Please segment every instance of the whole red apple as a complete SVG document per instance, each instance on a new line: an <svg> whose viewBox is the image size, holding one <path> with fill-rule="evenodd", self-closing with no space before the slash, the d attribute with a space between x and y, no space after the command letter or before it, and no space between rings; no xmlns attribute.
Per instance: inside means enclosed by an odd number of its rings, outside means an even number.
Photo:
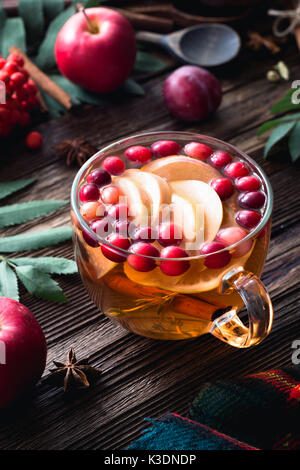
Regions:
<svg viewBox="0 0 300 470"><path fill-rule="evenodd" d="M163 94L165 103L169 111L176 117L185 121L198 121L202 120L215 111L221 103L222 95L221 85L217 78L208 71L196 66L188 65L180 67L170 74L164 83Z"/></svg>
<svg viewBox="0 0 300 470"><path fill-rule="evenodd" d="M89 8L74 15L64 24L57 37L55 45L55 55L57 64L62 74L71 81L91 91L99 93L108 92L117 88L128 78L134 66L136 54L136 43L134 30L126 18L112 9L101 7Z"/></svg>
<svg viewBox="0 0 300 470"><path fill-rule="evenodd" d="M4 407L17 397L28 388L36 383L41 376L45 368L47 350L45 338L42 330L39 324L29 309L17 301L4 297L0 297L0 408Z"/></svg>

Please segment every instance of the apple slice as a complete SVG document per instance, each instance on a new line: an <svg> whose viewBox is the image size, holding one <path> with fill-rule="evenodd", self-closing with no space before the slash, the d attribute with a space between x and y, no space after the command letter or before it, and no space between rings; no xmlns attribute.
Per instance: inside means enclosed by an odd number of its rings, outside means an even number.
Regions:
<svg viewBox="0 0 300 470"><path fill-rule="evenodd" d="M171 156L157 159L152 161L145 165L142 169L148 172L153 173L169 181L180 180L184 179L187 180L199 180L208 183L213 179L221 177L221 174L214 168L208 164L196 159L189 157L180 155L178 156Z"/></svg>
<svg viewBox="0 0 300 470"><path fill-rule="evenodd" d="M123 176L131 178L135 183L141 186L142 190L146 192L151 204L151 215L152 219L151 221L152 227L159 223L161 211L162 204L170 204L171 200L171 191L169 186L167 182L159 176L154 174L142 171L138 169L127 169L123 174Z"/></svg>
<svg viewBox="0 0 300 470"><path fill-rule="evenodd" d="M183 240L181 247L186 250L194 249L198 249L204 241L204 210L203 206L199 204L198 206L192 202L180 196L174 192L172 195L172 214L174 223L182 228L183 234Z"/></svg>
<svg viewBox="0 0 300 470"><path fill-rule="evenodd" d="M124 202L128 205L129 209L129 214L133 219L136 226L143 226L148 225L149 220L151 203L147 194L142 187L136 183L130 178L122 175L113 179L113 184L118 187L121 193L126 199Z"/></svg>
<svg viewBox="0 0 300 470"><path fill-rule="evenodd" d="M199 208L203 207L204 213L204 242L210 241L214 240L222 222L223 214L223 205L217 193L207 184L202 181L191 179L193 180L186 180L172 181L169 183L173 192L179 196L191 202L195 208Z"/></svg>

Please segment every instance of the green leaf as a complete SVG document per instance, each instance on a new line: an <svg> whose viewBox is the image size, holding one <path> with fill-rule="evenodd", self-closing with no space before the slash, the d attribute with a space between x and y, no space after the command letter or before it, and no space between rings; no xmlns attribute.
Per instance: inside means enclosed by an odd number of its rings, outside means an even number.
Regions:
<svg viewBox="0 0 300 470"><path fill-rule="evenodd" d="M81 102L98 105L108 105L108 99L105 95L93 93L71 82L66 78L61 75L54 75L50 75L51 79L54 81L70 95L75 104L79 104Z"/></svg>
<svg viewBox="0 0 300 470"><path fill-rule="evenodd" d="M132 95L140 96L144 96L145 94L145 92L141 85L139 84L135 81L131 79L127 79L123 85L119 88L119 90Z"/></svg>
<svg viewBox="0 0 300 470"><path fill-rule="evenodd" d="M18 284L16 275L14 272L7 263L6 261L2 261L0 264L0 286L1 296L6 297L19 301Z"/></svg>
<svg viewBox="0 0 300 470"><path fill-rule="evenodd" d="M8 196L13 193L18 191L30 185L36 181L36 179L32 178L28 179L21 179L9 182L6 182L0 183L0 199L2 199Z"/></svg>
<svg viewBox="0 0 300 470"><path fill-rule="evenodd" d="M27 42L30 44L34 44L38 42L42 38L44 30L44 23L43 4L42 0L19 0L18 5L18 9L19 15L23 20L26 28L27 36Z"/></svg>
<svg viewBox="0 0 300 470"><path fill-rule="evenodd" d="M45 14L48 20L52 21L59 14L64 10L64 0L43 0L43 5Z"/></svg>
<svg viewBox="0 0 300 470"><path fill-rule="evenodd" d="M134 70L138 72L147 72L145 73L156 72L162 70L166 68L166 63L161 60L158 58L146 52L140 51L137 52L136 61L134 66Z"/></svg>
<svg viewBox="0 0 300 470"><path fill-rule="evenodd" d="M275 127L279 124L283 122L299 120L300 118L300 113L296 113L294 114L290 114L287 116L282 117L277 119L271 120L266 122L261 125L258 131L258 136L259 136L271 129Z"/></svg>
<svg viewBox="0 0 300 470"><path fill-rule="evenodd" d="M68 203L68 201L52 200L42 200L40 201L33 201L16 204L9 205L0 207L0 228L18 224L33 220L40 217L55 211Z"/></svg>
<svg viewBox="0 0 300 470"><path fill-rule="evenodd" d="M300 122L297 122L294 128L289 136L288 143L290 153L292 161L296 162L300 156Z"/></svg>
<svg viewBox="0 0 300 470"><path fill-rule="evenodd" d="M100 2L100 0L86 0L84 4L86 9L87 8L95 7L99 6Z"/></svg>
<svg viewBox="0 0 300 470"><path fill-rule="evenodd" d="M9 49L13 46L19 47L22 51L26 52L26 36L24 24L22 18L17 17L15 18L11 18L7 19L4 25L3 31L2 44L2 55L6 58L9 54Z"/></svg>
<svg viewBox="0 0 300 470"><path fill-rule="evenodd" d="M57 282L52 279L49 274L47 274L39 270L32 266L17 266L16 271L19 278L27 290L30 294L45 300L49 300L59 302L63 302L68 300L63 293Z"/></svg>
<svg viewBox="0 0 300 470"><path fill-rule="evenodd" d="M294 104L292 101L292 96L296 91L295 89L291 89L283 98L273 105L270 112L273 114L281 113L290 111L294 111L300 109L300 104Z"/></svg>
<svg viewBox="0 0 300 470"><path fill-rule="evenodd" d="M78 272L77 264L73 260L69 260L65 258L47 257L32 258L28 257L22 257L10 259L9 261L16 265L21 266L26 266L30 265L36 268L40 271L51 274L62 274L66 275L71 274Z"/></svg>
<svg viewBox="0 0 300 470"><path fill-rule="evenodd" d="M0 252L6 253L27 251L28 250L34 250L42 248L49 246L55 245L64 241L71 239L72 235L72 231L71 227L61 227L52 229L39 231L28 233L7 237L0 238Z"/></svg>
<svg viewBox="0 0 300 470"><path fill-rule="evenodd" d="M266 158L271 148L282 139L292 130L295 125L295 122L289 122L280 125L277 127L275 129L270 136L265 146L264 153L264 158Z"/></svg>
<svg viewBox="0 0 300 470"><path fill-rule="evenodd" d="M48 28L44 39L41 44L39 48L38 54L35 61L38 66L43 69L49 69L55 67L56 63L55 60L54 49L56 38L58 33L62 27L71 16L76 13L76 9L74 5L71 5L70 7L60 13L50 24Z"/></svg>

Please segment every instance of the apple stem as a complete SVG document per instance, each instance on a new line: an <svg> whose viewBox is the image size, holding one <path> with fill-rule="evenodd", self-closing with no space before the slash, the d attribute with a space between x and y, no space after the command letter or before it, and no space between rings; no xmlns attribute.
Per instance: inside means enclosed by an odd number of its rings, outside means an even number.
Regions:
<svg viewBox="0 0 300 470"><path fill-rule="evenodd" d="M79 3L78 2L76 6L78 11L83 13L85 17L87 23L90 31L91 33L96 34L98 32L97 29L98 28L95 28L88 16L83 5L84 4Z"/></svg>

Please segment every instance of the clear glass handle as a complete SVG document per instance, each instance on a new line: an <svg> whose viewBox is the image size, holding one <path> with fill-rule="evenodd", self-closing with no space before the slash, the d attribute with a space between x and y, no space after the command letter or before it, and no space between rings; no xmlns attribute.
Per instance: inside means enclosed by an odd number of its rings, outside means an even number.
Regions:
<svg viewBox="0 0 300 470"><path fill-rule="evenodd" d="M234 309L225 313L213 321L212 327L210 333L231 345L240 348L244 348L252 346L261 342L269 333L271 329L273 321L273 310L271 301L268 293L265 287L258 277L242 268L230 270L222 279L221 293L231 292L233 288L240 294L248 311L249 325L247 328L242 322Z"/></svg>

